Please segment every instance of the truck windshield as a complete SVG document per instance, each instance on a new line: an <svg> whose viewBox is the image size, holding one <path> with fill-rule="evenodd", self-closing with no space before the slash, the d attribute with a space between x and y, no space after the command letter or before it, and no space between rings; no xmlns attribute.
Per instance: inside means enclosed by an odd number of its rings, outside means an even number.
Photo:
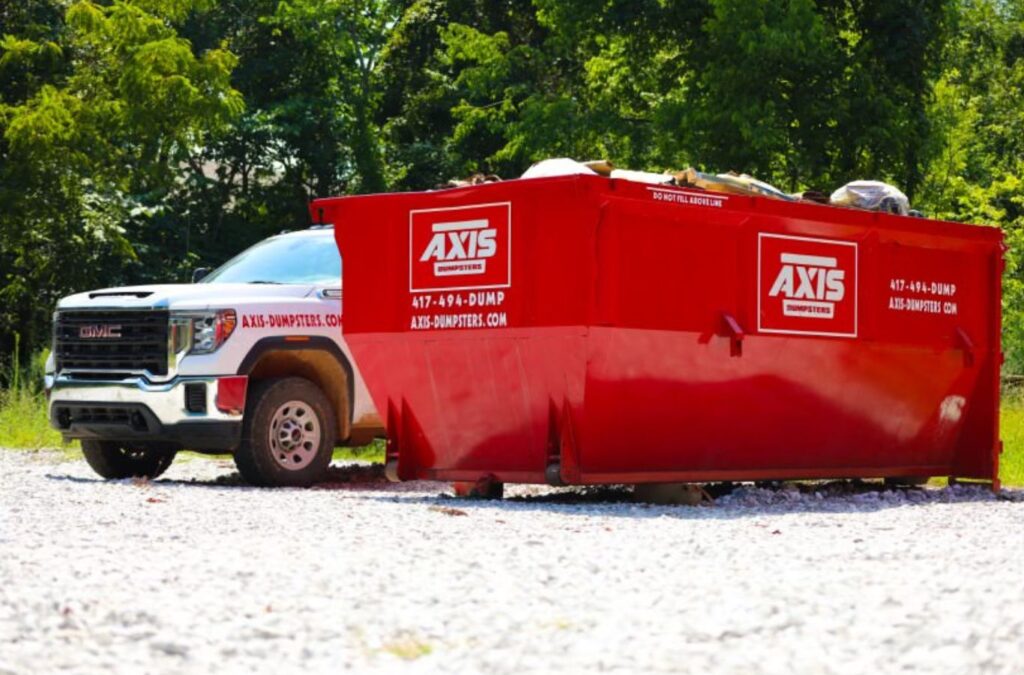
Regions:
<svg viewBox="0 0 1024 675"><path fill-rule="evenodd" d="M284 284L327 284L340 285L341 261L333 235L329 230L321 234L281 236L271 238L254 245L233 258L202 279L201 283L261 283Z"/></svg>

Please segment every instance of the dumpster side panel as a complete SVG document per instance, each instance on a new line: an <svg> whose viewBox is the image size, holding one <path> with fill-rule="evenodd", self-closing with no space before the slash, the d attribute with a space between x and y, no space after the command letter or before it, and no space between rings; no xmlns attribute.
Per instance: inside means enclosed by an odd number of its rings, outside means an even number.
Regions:
<svg viewBox="0 0 1024 675"><path fill-rule="evenodd" d="M827 220L715 208L672 200L645 200L642 191L631 191L609 202L597 236L616 245L598 249L598 300L595 315L605 320L590 334L582 457L583 480L595 482L758 476L768 467L791 477L955 474L991 479L995 405L990 395L999 347L992 298L994 236L977 243L917 230L882 229L871 215L816 209L810 215L832 216ZM845 284L845 297L834 303L827 284L837 281L806 267L787 270L779 261L821 265ZM741 351L722 319L731 316L744 331ZM793 287L792 299L770 297L781 281ZM968 424L967 401L980 418Z"/></svg>
<svg viewBox="0 0 1024 675"><path fill-rule="evenodd" d="M379 410L393 409L396 423L412 430L401 439L402 476L457 480L492 475L502 480L543 482L553 424L552 410L582 410L586 350L585 340L593 283L593 224L601 212L592 187L569 178L530 185L516 182L475 189L423 194L332 200L325 203L325 216L337 224L336 235L344 258L345 312L343 329ZM372 227L344 227L345 223L375 223Z"/></svg>
<svg viewBox="0 0 1024 675"><path fill-rule="evenodd" d="M965 390L971 381L959 379L960 357L937 357L910 349L853 348L830 344L801 345L795 338L746 337L741 358L729 358L726 345L700 345L697 336L672 332L604 330L592 334L586 394L587 414L583 437L583 471L595 482L638 482L630 473L694 471L708 475L720 470L740 479L745 471L775 470L778 477L910 475L945 475L952 464L953 446L960 428L937 419L943 400ZM632 416L628 424L616 424L607 412L625 400L631 401ZM873 381L869 374L881 369L897 376ZM923 374L930 379L927 389L913 383ZM625 363L619 354L644 354Z"/></svg>
<svg viewBox="0 0 1024 675"><path fill-rule="evenodd" d="M1001 297L1004 262L1002 247L991 247L983 265L978 265L977 272L988 288L983 287L984 297L989 299L983 318L987 331L979 345L965 345L965 357L978 362L979 376L975 388L964 404L964 431L958 441L952 475L972 478L993 479L995 486L999 484L999 457L1002 451L1002 443L999 436L1000 388L1000 373L1003 357L1001 342Z"/></svg>

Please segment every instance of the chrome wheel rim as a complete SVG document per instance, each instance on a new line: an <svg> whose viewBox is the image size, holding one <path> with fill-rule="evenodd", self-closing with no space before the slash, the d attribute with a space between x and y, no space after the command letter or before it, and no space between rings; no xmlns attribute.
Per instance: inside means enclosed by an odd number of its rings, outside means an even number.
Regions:
<svg viewBox="0 0 1024 675"><path fill-rule="evenodd" d="M322 438L320 422L312 407L303 401L293 400L280 405L272 416L269 431L269 444L273 458L282 467L290 471L300 470L312 463L319 450Z"/></svg>

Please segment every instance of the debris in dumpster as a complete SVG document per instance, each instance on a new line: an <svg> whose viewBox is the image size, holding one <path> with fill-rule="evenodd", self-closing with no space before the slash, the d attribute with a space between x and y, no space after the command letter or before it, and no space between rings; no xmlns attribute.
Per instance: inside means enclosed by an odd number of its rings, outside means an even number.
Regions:
<svg viewBox="0 0 1024 675"><path fill-rule="evenodd" d="M533 164L522 174L521 178L526 179L573 175L600 175L599 172L583 163L567 158L554 158L542 160Z"/></svg>
<svg viewBox="0 0 1024 675"><path fill-rule="evenodd" d="M743 195L768 197L789 201L808 201L825 204L829 204L829 197L824 193L815 191L787 194L771 185L746 174L735 173L713 174L701 172L691 167L682 171L661 173L628 169L617 169L610 160L592 160L581 162L567 158L554 158L535 162L520 178L539 178L560 176L596 174L600 176L654 185L675 185L681 187L696 187L707 190ZM463 182L460 186L471 184Z"/></svg>
<svg viewBox="0 0 1024 675"><path fill-rule="evenodd" d="M796 201L796 198L762 181L756 179L746 174L729 173L725 174L714 174L703 173L691 167L675 174L676 185L683 187L699 187L703 189L742 195L771 197L787 201Z"/></svg>
<svg viewBox="0 0 1024 675"><path fill-rule="evenodd" d="M499 182L501 178L493 174L488 174L476 173L465 179L452 179L440 187L445 188L453 188L464 187L483 184L493 182Z"/></svg>
<svg viewBox="0 0 1024 675"><path fill-rule="evenodd" d="M615 169L610 174L611 178L630 180L638 182L658 185L659 184L672 184L675 180L673 175L669 174L662 174L651 172L620 169Z"/></svg>
<svg viewBox="0 0 1024 675"><path fill-rule="evenodd" d="M541 178L576 175L595 175L654 185L674 185L680 187L694 187L706 190L740 195L768 197L788 201L799 201L850 207L896 214L922 216L919 212L910 210L908 198L894 186L878 181L853 181L834 191L831 195L815 190L809 190L788 194L769 184L744 173L729 172L716 174L706 173L690 167L681 171L659 173L650 171L617 168L610 160L590 160L581 162L568 158L551 158L536 162L523 173L521 178ZM496 176L477 174L465 180L451 180L444 187L463 187L501 180Z"/></svg>
<svg viewBox="0 0 1024 675"><path fill-rule="evenodd" d="M905 194L895 187L879 181L862 180L848 183L832 193L829 201L833 205L851 207L874 211L879 211L901 215L909 215L909 201Z"/></svg>
<svg viewBox="0 0 1024 675"><path fill-rule="evenodd" d="M602 176L609 177L615 168L614 164L609 160L589 160L582 162L584 165Z"/></svg>
<svg viewBox="0 0 1024 675"><path fill-rule="evenodd" d="M829 195L820 191L812 190L808 190L790 195L799 200L822 204L829 204Z"/></svg>

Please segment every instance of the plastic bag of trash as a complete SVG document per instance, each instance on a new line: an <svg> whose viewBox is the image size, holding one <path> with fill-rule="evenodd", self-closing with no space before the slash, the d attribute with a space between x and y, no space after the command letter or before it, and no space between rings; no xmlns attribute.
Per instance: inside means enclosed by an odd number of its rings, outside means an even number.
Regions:
<svg viewBox="0 0 1024 675"><path fill-rule="evenodd" d="M670 184L674 182L674 177L669 174L661 174L652 172L622 169L613 169L609 174L611 178L630 180L636 182L659 185L662 184Z"/></svg>
<svg viewBox="0 0 1024 675"><path fill-rule="evenodd" d="M905 194L893 186L879 181L862 180L850 182L833 192L830 198L830 204L885 212L902 215L909 215L909 201Z"/></svg>
<svg viewBox="0 0 1024 675"><path fill-rule="evenodd" d="M668 174L659 174L651 172L621 169L617 169L610 160L591 160L580 162L567 158L554 158L540 161L532 165L521 177L525 178L546 177L583 174L584 175L596 174L601 176L635 181L652 184L664 184L673 182L673 176Z"/></svg>
<svg viewBox="0 0 1024 675"><path fill-rule="evenodd" d="M568 158L555 158L551 159L546 159L535 163L522 174L521 179L573 175L598 175L597 171L589 167L584 164Z"/></svg>

